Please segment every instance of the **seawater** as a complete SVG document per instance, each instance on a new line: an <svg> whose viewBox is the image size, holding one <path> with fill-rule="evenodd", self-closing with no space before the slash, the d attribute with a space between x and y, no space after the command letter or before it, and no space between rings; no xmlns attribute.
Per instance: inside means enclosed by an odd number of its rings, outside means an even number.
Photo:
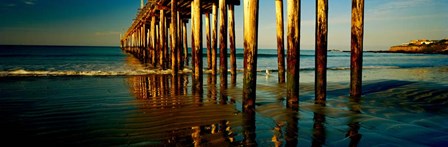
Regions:
<svg viewBox="0 0 448 147"><path fill-rule="evenodd" d="M378 53L364 53L363 92L361 99L351 99L348 95L349 65L350 52L328 52L328 91L327 102L325 107L314 105L314 51L308 50L301 51L300 62L301 66L300 79L300 102L297 111L286 107L285 96L285 85L277 83L276 69L277 65L276 50L259 50L257 82L257 92L256 109L254 113L247 113L241 110L242 92L242 73L237 74L237 83L224 90L219 87L219 78L205 74L203 94L194 94L191 87L191 75L187 74L180 76L175 86L170 74L153 74L170 72L149 69L139 63L137 59L115 47L26 46L0 46L0 120L2 144L9 145L104 146L187 146L202 145L235 146L253 144L260 146L310 146L314 145L335 146L443 146L448 144L448 110L448 83L448 59L446 55ZM242 50L238 50L237 67L242 70ZM264 74L266 69L273 71L271 75Z"/></svg>

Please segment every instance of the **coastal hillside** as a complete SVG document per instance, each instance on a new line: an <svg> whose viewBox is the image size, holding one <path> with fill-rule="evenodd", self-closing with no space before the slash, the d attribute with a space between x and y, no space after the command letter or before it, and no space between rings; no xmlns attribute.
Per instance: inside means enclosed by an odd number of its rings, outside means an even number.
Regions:
<svg viewBox="0 0 448 147"><path fill-rule="evenodd" d="M411 42L402 44L402 45L393 46L388 50L391 52L413 53L437 53L448 54L448 39L436 40L428 40L425 39L421 40L412 40Z"/></svg>

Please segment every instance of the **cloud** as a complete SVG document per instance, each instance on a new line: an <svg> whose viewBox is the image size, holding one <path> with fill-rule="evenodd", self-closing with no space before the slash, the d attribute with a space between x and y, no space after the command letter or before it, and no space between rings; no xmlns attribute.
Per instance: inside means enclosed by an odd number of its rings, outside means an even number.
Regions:
<svg viewBox="0 0 448 147"><path fill-rule="evenodd" d="M413 8L432 3L432 0L395 0L391 1L388 1L383 3L372 9L370 13L367 13L375 17L386 16L393 14L393 12L405 9Z"/></svg>
<svg viewBox="0 0 448 147"><path fill-rule="evenodd" d="M95 36L109 36L118 35L121 33L119 32L111 31L109 32L95 32Z"/></svg>

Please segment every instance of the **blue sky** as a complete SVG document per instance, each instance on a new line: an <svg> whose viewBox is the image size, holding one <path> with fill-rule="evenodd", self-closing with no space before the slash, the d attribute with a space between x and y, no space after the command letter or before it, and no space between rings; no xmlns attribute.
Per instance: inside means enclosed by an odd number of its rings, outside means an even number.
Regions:
<svg viewBox="0 0 448 147"><path fill-rule="evenodd" d="M119 46L119 34L124 32L130 26L140 4L140 0L66 0L62 1L42 0L1 0L0 5L0 44L60 45L96 45ZM448 38L448 1L442 0L365 0L365 31L364 46L365 50L387 50L390 46L403 43L413 39L439 39ZM350 43L350 30L351 0L335 0L329 2L329 49L337 49L348 50ZM259 48L276 48L276 38L275 9L274 0L260 0L259 41ZM315 0L302 0L301 7L301 49L314 49ZM243 6L235 6L237 47L242 47L242 22ZM286 19L286 0L284 0L285 21Z"/></svg>

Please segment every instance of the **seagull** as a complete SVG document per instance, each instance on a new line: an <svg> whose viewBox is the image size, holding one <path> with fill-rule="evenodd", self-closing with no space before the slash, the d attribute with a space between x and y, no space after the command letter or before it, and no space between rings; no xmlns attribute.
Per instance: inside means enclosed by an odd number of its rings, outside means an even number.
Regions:
<svg viewBox="0 0 448 147"><path fill-rule="evenodd" d="M266 71L266 76L269 76L271 74L270 70L266 69L265 73Z"/></svg>

